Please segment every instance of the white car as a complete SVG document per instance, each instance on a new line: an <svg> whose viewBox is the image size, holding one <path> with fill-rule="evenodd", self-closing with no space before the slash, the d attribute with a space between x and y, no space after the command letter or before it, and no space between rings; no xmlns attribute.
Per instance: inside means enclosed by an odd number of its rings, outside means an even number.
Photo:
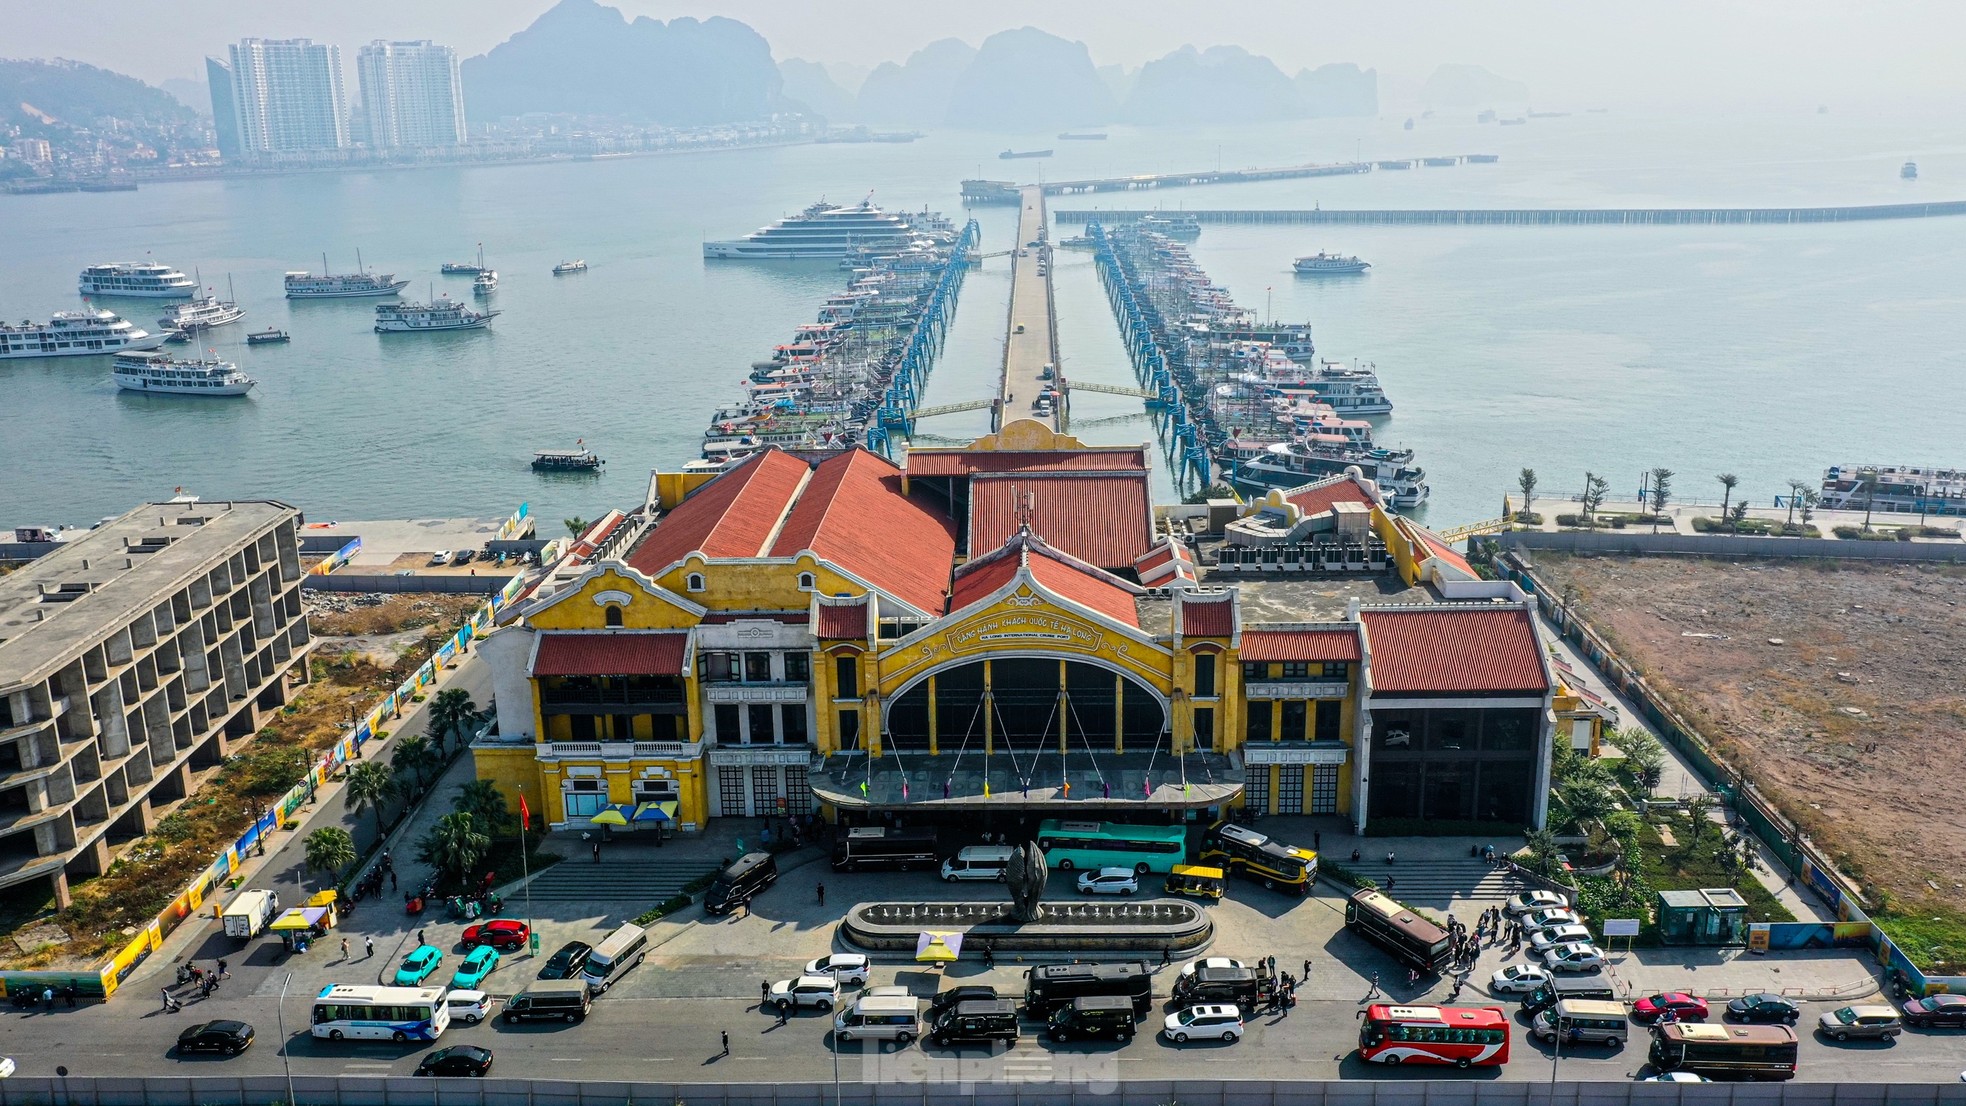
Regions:
<svg viewBox="0 0 1966 1106"><path fill-rule="evenodd" d="M1494 973L1490 983L1490 991L1496 994L1527 993L1536 989L1551 978L1549 972L1542 968L1527 964L1516 964L1504 968Z"/></svg>
<svg viewBox="0 0 1966 1106"><path fill-rule="evenodd" d="M440 550L433 554L430 560L429 564L433 566L445 566L451 563L453 556L453 552L449 550Z"/></svg>
<svg viewBox="0 0 1966 1106"><path fill-rule="evenodd" d="M781 1011L788 1012L796 1008L809 1006L821 1011L829 1011L837 1004L839 996L838 983L829 975L802 975L794 979L781 980L771 986L769 1003Z"/></svg>
<svg viewBox="0 0 1966 1106"><path fill-rule="evenodd" d="M1230 1042L1238 1040L1244 1031L1244 1022L1236 1005L1206 1004L1191 1006L1165 1017L1163 1033L1175 1043L1184 1043L1191 1039L1205 1039L1212 1038Z"/></svg>
<svg viewBox="0 0 1966 1106"><path fill-rule="evenodd" d="M1223 957L1208 957L1190 961L1181 968L1178 974L1178 978L1186 978L1203 969L1242 969L1246 967L1239 960Z"/></svg>
<svg viewBox="0 0 1966 1106"><path fill-rule="evenodd" d="M16 1063L14 1059L10 1057L0 1057L0 1080L9 1077L16 1071Z"/></svg>
<svg viewBox="0 0 1966 1106"><path fill-rule="evenodd" d="M1077 890L1083 894L1114 894L1130 896L1138 892L1138 878L1131 868L1108 867L1082 873L1077 880Z"/></svg>
<svg viewBox="0 0 1966 1106"><path fill-rule="evenodd" d="M1530 936L1530 945L1533 954L1539 955L1559 945L1578 943L1590 944L1594 938L1586 926L1571 924L1564 924L1536 931Z"/></svg>
<svg viewBox="0 0 1966 1106"><path fill-rule="evenodd" d="M1568 909L1569 903L1563 896L1552 891L1535 890L1519 894L1508 899L1505 905L1505 911L1511 918L1539 911Z"/></svg>
<svg viewBox="0 0 1966 1106"><path fill-rule="evenodd" d="M1520 920L1521 928L1527 933L1562 925L1580 925L1584 922L1580 915L1568 909L1547 909L1530 912L1522 916Z"/></svg>
<svg viewBox="0 0 1966 1106"><path fill-rule="evenodd" d="M475 1025L489 1016L497 1001L484 991L454 989L447 992L444 999L452 1021L460 1021L468 1025Z"/></svg>
<svg viewBox="0 0 1966 1106"><path fill-rule="evenodd" d="M804 976L829 976L842 985L863 985L869 977L868 957L858 954L836 953L810 961L804 968Z"/></svg>
<svg viewBox="0 0 1966 1106"><path fill-rule="evenodd" d="M1642 1082L1655 1083L1709 1083L1709 1079L1696 1073L1679 1071L1672 1071L1657 1074L1641 1079Z"/></svg>
<svg viewBox="0 0 1966 1106"><path fill-rule="evenodd" d="M1544 963L1553 972L1591 973L1601 971L1605 963L1602 951L1590 944L1579 941L1553 947L1543 954Z"/></svg>

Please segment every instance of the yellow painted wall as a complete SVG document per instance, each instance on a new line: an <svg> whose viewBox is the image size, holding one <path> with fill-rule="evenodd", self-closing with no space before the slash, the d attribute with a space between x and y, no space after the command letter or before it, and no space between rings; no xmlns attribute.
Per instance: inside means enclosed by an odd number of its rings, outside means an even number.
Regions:
<svg viewBox="0 0 1966 1106"><path fill-rule="evenodd" d="M601 629L606 627L606 609L594 598L602 592L614 591L629 594L631 600L622 606L622 628L640 630L688 629L700 620L695 613L679 607L652 590L639 577L610 569L598 573L576 590L570 591L528 617L527 624L539 630L570 630Z"/></svg>
<svg viewBox="0 0 1966 1106"><path fill-rule="evenodd" d="M551 818L540 784L538 765L533 748L527 744L507 747L481 746L472 749L476 779L491 781L505 798L508 809L516 815L520 808L520 795L524 795L529 808L533 813Z"/></svg>
<svg viewBox="0 0 1966 1106"><path fill-rule="evenodd" d="M933 633L912 635L882 652L878 661L878 685L884 698L890 696L911 679L934 668L984 659L993 652L1037 649L1063 657L1075 656L1105 660L1163 695L1171 696L1176 684L1175 663L1168 650L1093 621L1034 595L1029 594L977 609L936 627ZM992 636L986 644L982 639L986 632Z"/></svg>
<svg viewBox="0 0 1966 1106"><path fill-rule="evenodd" d="M718 475L714 473L656 473L654 479L655 493L657 501L656 506L663 511L673 510L688 495Z"/></svg>
<svg viewBox="0 0 1966 1106"><path fill-rule="evenodd" d="M658 579L662 586L698 604L716 610L736 610L807 611L812 594L861 596L867 593L866 586L843 575L809 555L792 562L782 561L759 563L706 562L693 556ZM815 575L814 589L810 592L798 589L798 576L805 571ZM704 576L705 590L698 592L688 591L687 579L692 573Z"/></svg>

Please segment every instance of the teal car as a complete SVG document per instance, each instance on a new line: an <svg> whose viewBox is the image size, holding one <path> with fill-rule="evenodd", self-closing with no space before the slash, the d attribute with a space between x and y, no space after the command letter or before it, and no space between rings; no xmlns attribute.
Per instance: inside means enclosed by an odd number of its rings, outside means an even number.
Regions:
<svg viewBox="0 0 1966 1106"><path fill-rule="evenodd" d="M498 965L501 953L489 946L480 946L469 953L452 977L451 987L463 989L476 989L481 983Z"/></svg>
<svg viewBox="0 0 1966 1106"><path fill-rule="evenodd" d="M400 965L395 977L395 985L400 986L414 986L421 983L438 968L442 960L442 953L438 948L428 945L421 945L407 955Z"/></svg>

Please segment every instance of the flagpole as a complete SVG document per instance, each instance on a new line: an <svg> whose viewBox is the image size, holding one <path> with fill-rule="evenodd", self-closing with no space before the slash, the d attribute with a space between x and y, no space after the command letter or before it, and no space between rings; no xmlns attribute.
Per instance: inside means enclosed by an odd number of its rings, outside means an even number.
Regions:
<svg viewBox="0 0 1966 1106"><path fill-rule="evenodd" d="M520 799L522 813L520 837L521 841L522 879L526 896L527 917L526 922L529 933L532 928L533 920L529 878L529 853L526 843L526 832L529 819L529 809L522 793Z"/></svg>

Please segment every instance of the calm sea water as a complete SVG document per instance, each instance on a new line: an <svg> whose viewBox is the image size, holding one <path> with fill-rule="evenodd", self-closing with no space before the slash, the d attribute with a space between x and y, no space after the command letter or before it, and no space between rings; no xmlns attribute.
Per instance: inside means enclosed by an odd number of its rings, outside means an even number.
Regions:
<svg viewBox="0 0 1966 1106"><path fill-rule="evenodd" d="M1328 122L1204 131L1115 131L1107 143L1057 142L1052 136L937 133L911 145L832 145L571 164L322 175L152 186L134 193L0 199L0 318L38 318L75 305L74 278L84 263L149 256L234 287L249 316L205 341L262 382L249 400L223 401L118 394L103 360L0 361L0 523L86 523L181 486L205 496L277 496L320 518L501 514L526 501L548 520L639 502L649 471L692 458L709 411L735 398L741 377L843 281L837 269L704 262L700 241L737 235L823 197L956 212L961 177L1082 177L1209 167L1495 151L1500 164L1054 200L1054 206L1351 207L1835 204L1966 198L1966 123L1830 116L1686 118L1580 115L1503 129L1460 120ZM1193 252L1244 303L1281 319L1312 321L1323 356L1374 362L1397 406L1379 436L1418 450L1435 490L1426 516L1442 525L1490 516L1525 465L1552 491L1576 489L1591 468L1625 492L1653 465L1677 469L1681 497L1717 498L1711 474L1732 470L1757 500L1843 461L1966 463L1966 218L1784 228L1207 228ZM282 271L365 262L413 280L408 293L468 296L468 280L437 276L440 262L473 258L480 241L502 280L489 333L382 337L369 332L370 302L289 303L280 296ZM1000 355L1009 277L999 260L970 274L928 404L989 396ZM1064 256L1056 270L1063 357L1076 380L1132 382L1089 257ZM1154 433L1135 400L1086 393L1074 401L1075 430L1094 442L1142 442ZM532 450L584 439L609 461L601 477L540 477L527 468ZM1322 248L1363 255L1375 268L1360 280L1297 279L1290 258ZM932 419L923 431L958 440L988 429L982 412ZM991 250L1012 244L1012 209L977 210ZM293 332L291 346L246 348L245 333L273 325ZM154 330L155 301L103 301ZM998 161L1008 147L1056 146L1050 161ZM552 264L585 257L589 273L554 278ZM1897 179L1906 157L1919 160L1919 182Z"/></svg>

